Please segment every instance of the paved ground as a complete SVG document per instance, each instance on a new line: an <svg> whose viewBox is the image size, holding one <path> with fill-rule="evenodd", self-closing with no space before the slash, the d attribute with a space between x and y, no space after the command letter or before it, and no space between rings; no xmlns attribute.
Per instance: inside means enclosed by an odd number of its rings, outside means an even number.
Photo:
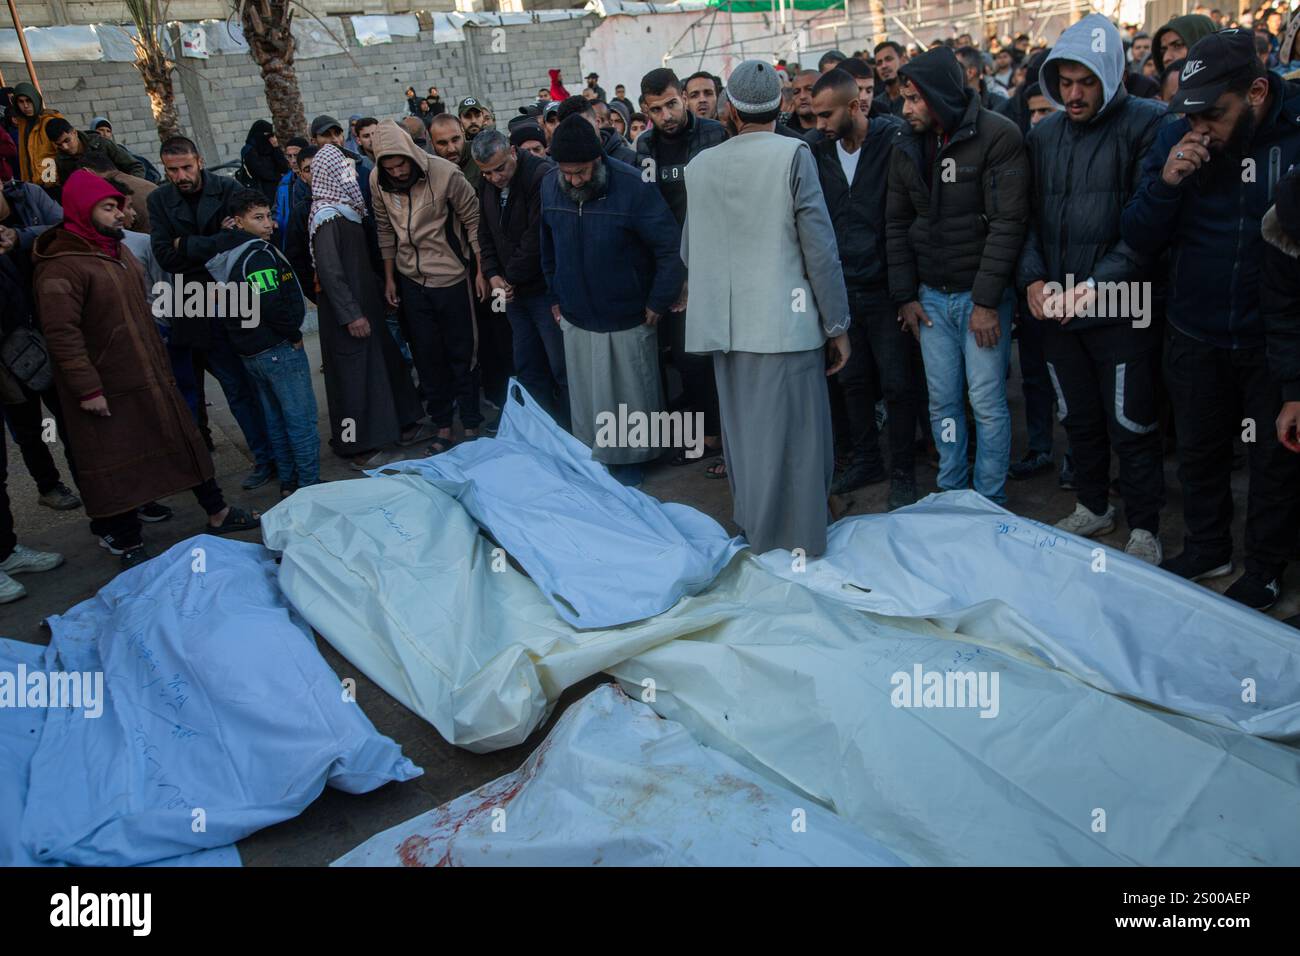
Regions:
<svg viewBox="0 0 1300 956"><path fill-rule="evenodd" d="M359 674L319 637L316 644L339 677L356 677L358 701L379 730L399 742L406 754L426 771L421 778L403 785L390 785L368 795L354 796L328 790L297 819L263 830L240 843L240 850L246 865L323 865L377 832L457 796L516 767L543 737L550 723L519 748L478 756L451 747L428 725ZM37 505L36 491L14 445L9 441L9 488L20 541L32 547L64 553L67 564L51 573L22 577L30 596L0 608L0 635L45 644L49 642L42 620L89 597L116 574L119 562L97 546L82 512L57 513ZM238 489L251 464L236 425L214 380L209 379L210 416L217 445L215 456L218 478L231 502L266 510L279 500L275 483L250 494ZM680 468L661 467L650 474L642 490L659 498L691 504L733 528L727 482L705 479L702 464ZM1010 482L1008 507L1017 513L1048 522L1058 520L1073 508L1073 493L1060 490L1053 473L1025 482ZM204 529L204 516L190 494L167 500L177 513L173 521L145 527L145 541L153 554ZM1166 461L1169 500L1161 536L1167 552L1176 553L1182 546L1181 498L1172 457ZM888 483L862 490L841 503L849 514L883 512ZM1023 453L1024 431L1018 377L1009 384L1016 432L1013 458ZM1296 575L1291 573L1274 617L1287 617L1300 609ZM322 460L323 479L346 480L358 475L326 450ZM602 681L599 675L571 689L561 700L555 715ZM917 480L923 494L934 490L935 469L921 464ZM1233 481L1239 517L1244 511L1245 472L1236 472ZM317 382L321 436L327 437L323 383ZM1128 533L1122 525L1103 542L1122 549ZM306 341L314 370L319 364L319 345L313 333ZM1233 530L1240 551L1241 517ZM1233 579L1212 582L1220 592ZM1058 454L1065 439L1058 427ZM60 449L55 457L66 472ZM245 534L246 540L260 540L257 534Z"/></svg>

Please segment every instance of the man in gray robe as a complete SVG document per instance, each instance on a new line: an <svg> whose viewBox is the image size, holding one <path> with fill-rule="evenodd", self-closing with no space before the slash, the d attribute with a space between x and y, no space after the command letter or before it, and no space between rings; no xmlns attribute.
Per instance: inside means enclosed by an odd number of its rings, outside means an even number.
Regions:
<svg viewBox="0 0 1300 956"><path fill-rule="evenodd" d="M756 553L782 547L815 557L825 551L828 495L834 464L827 377L842 368L848 357L849 306L832 223L824 201L814 158L805 142L773 133L781 103L781 83L774 68L760 60L746 60L733 71L727 88L726 123L739 132L733 138L696 156L686 168L687 214L681 250L691 275L686 323L686 350L713 354L721 414L725 457L733 498L733 516Z"/></svg>

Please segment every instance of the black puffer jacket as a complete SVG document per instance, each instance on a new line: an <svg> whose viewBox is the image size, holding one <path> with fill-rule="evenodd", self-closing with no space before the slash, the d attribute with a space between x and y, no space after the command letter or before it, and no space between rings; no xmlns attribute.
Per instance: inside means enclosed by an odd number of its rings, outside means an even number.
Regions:
<svg viewBox="0 0 1300 956"><path fill-rule="evenodd" d="M1155 139L1166 112L1162 103L1130 96L1123 85L1124 66L1118 32L1100 16L1092 16L1113 34L1105 52L1093 52L1089 22L1065 32L1039 76L1045 97L1059 107L1059 66L1061 59L1083 65L1099 79L1107 98L1099 113L1086 123L1073 122L1063 109L1048 116L1032 129L1025 141L1031 176L1032 218L1019 265L1018 286L1022 289L1039 280L1066 283L1069 274L1077 284L1090 277L1099 282L1123 282L1141 277L1149 262L1120 237L1122 213L1140 181L1142 161ZM1073 332L1103 323L1129 322L1127 317L1079 317L1064 327Z"/></svg>
<svg viewBox="0 0 1300 956"><path fill-rule="evenodd" d="M974 304L995 309L1013 282L1029 210L1027 166L1022 138L1012 121L981 108L974 92L964 87L962 70L952 51L945 47L923 53L899 70L919 90L943 127L943 134L913 132L910 126L897 132L890 164L886 232L890 295L898 304L916 299L920 282L945 293L971 291Z"/></svg>
<svg viewBox="0 0 1300 956"><path fill-rule="evenodd" d="M1281 387L1283 401L1300 401L1300 170L1295 170L1279 181L1276 191L1277 204L1267 212L1261 221L1261 233L1265 242L1261 267L1260 310L1265 328L1267 361L1270 373Z"/></svg>

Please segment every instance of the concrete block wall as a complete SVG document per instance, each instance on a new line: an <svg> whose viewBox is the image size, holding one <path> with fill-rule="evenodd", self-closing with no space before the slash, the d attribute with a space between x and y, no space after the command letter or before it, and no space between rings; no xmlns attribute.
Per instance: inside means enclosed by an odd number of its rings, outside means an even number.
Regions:
<svg viewBox="0 0 1300 956"><path fill-rule="evenodd" d="M437 84L448 107L465 95L485 96L493 105L502 128L519 106L534 102L538 88L549 85L548 69L560 67L574 93L581 87L579 52L600 18L589 16L577 19L493 28L466 27L464 43L433 43L431 32L370 47L351 47L350 54L296 61L296 67L307 120L324 112L343 120L352 113L396 119L406 113L404 90L410 84L420 91ZM134 64L99 62L36 63L48 105L84 127L97 114L111 118L117 140L137 152L155 156L158 139L147 95ZM189 104L183 87L202 98L217 156L205 156L210 166L236 158L253 121L269 117L260 71L249 55L216 55L207 60L185 59L181 68L191 75L173 78L182 127L201 144L203 140L191 124ZM9 86L28 77L23 63L0 63Z"/></svg>

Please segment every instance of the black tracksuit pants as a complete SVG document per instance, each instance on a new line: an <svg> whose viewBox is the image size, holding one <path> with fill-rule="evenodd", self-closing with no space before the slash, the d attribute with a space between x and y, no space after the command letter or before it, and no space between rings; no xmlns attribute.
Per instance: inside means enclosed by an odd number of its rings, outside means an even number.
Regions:
<svg viewBox="0 0 1300 956"><path fill-rule="evenodd" d="M1165 499L1162 443L1158 425L1158 334L1153 328L1135 329L1128 322L1104 324L1077 330L1045 320L1044 349L1050 378L1057 393L1058 413L1069 438L1075 465L1078 501L1096 515L1108 508L1111 449L1119 459L1120 489L1130 530L1140 529L1158 534L1159 513Z"/></svg>
<svg viewBox="0 0 1300 956"><path fill-rule="evenodd" d="M915 367L910 349L912 336L903 331L897 320L897 309L885 291L850 290L849 297L851 322L849 330L850 358L837 376L844 396L853 462L871 465L880 462L879 437L875 420L875 401L878 394L883 394L888 415L886 427L890 454L890 469L894 474L914 475L917 385L914 379Z"/></svg>
<svg viewBox="0 0 1300 956"><path fill-rule="evenodd" d="M1300 456L1287 451L1277 440L1274 422L1282 404L1280 388L1269 375L1264 348L1223 349L1192 338L1169 326L1164 361L1166 383L1172 405L1178 445L1179 478L1183 488L1186 547L1209 558L1227 560L1232 554L1231 524L1234 508L1230 484L1234 438L1246 432L1249 466L1245 544L1245 569L1268 579L1281 574L1294 547L1300 527Z"/></svg>

